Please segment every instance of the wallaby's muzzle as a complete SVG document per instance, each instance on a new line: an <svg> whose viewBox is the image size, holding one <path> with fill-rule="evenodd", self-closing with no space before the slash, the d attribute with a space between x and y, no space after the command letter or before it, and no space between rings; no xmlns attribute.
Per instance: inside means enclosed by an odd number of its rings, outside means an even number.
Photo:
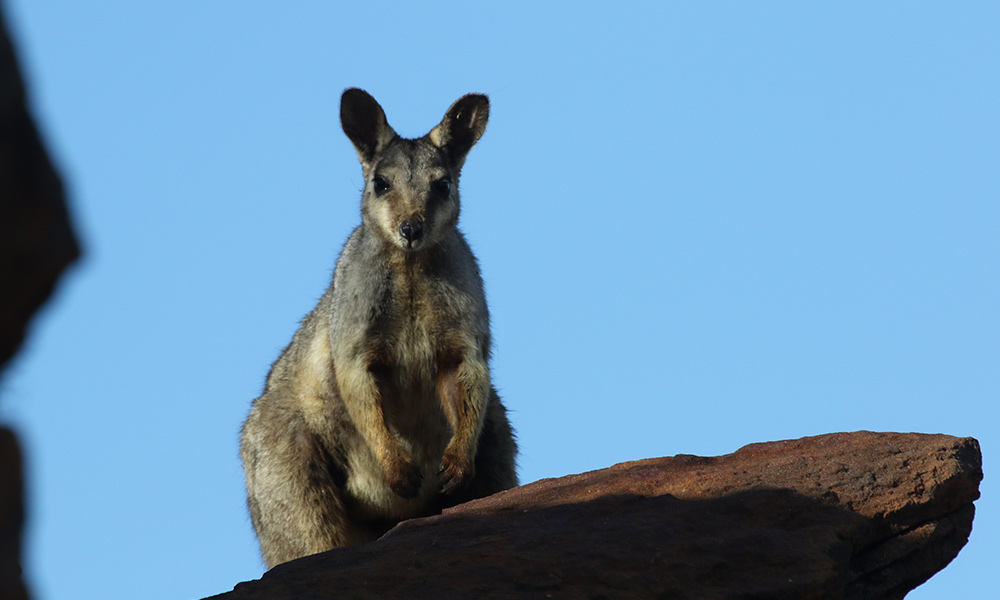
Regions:
<svg viewBox="0 0 1000 600"><path fill-rule="evenodd" d="M422 222L412 219L408 219L403 221L399 228L400 234L407 243L408 247L412 249L418 248L421 244L424 232Z"/></svg>

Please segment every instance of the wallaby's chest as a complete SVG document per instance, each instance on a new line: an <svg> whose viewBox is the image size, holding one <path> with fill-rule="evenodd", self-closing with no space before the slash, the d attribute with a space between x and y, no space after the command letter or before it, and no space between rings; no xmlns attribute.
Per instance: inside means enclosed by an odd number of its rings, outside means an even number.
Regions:
<svg viewBox="0 0 1000 600"><path fill-rule="evenodd" d="M433 463L447 441L448 433L436 390L442 342L450 310L446 298L440 291L441 282L431 274L416 269L391 274L384 283L387 287L380 296L381 304L374 313L382 316L369 323L371 338L377 345L375 353L379 360L376 370L379 379L383 411L387 426L408 440L423 439L418 446L408 446L408 451L415 454L429 453L425 458Z"/></svg>
<svg viewBox="0 0 1000 600"><path fill-rule="evenodd" d="M349 242L339 261L332 291L333 316L331 336L335 345L341 346L334 355L356 357L371 361L396 383L414 390L423 385L435 385L439 360L454 346L456 340L477 339L487 320L480 281L476 275L475 260L460 239L435 248L429 248L411 256L399 255L388 257L363 228L359 228Z"/></svg>
<svg viewBox="0 0 1000 600"><path fill-rule="evenodd" d="M405 373L417 377L432 375L435 370L439 343L443 338L449 322L454 321L447 294L442 288L447 287L440 279L418 267L398 273L393 273L385 282L388 288L383 296L382 312L386 316L372 324L373 330L382 342L388 359L401 375Z"/></svg>

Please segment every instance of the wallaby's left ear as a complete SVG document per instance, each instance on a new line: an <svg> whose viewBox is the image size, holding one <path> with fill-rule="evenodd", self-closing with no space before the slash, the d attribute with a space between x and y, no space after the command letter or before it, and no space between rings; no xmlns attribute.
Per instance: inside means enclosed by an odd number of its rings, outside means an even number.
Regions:
<svg viewBox="0 0 1000 600"><path fill-rule="evenodd" d="M464 162L466 155L472 147L478 141L485 131L489 115L489 101L486 95L478 94L469 94L462 97L451 106L443 119L428 135L431 142L446 153L454 166L460 168Z"/></svg>

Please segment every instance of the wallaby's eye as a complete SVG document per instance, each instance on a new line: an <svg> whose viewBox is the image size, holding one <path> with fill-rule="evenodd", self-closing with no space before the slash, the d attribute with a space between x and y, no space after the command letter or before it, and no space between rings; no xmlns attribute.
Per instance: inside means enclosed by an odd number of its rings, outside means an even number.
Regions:
<svg viewBox="0 0 1000 600"><path fill-rule="evenodd" d="M375 175L372 180L372 183L374 191L377 195L382 195L388 191L391 187L389 183L385 179L378 175Z"/></svg>
<svg viewBox="0 0 1000 600"><path fill-rule="evenodd" d="M447 177L443 177L431 183L431 190L437 195L443 197L447 197L450 193L452 181Z"/></svg>

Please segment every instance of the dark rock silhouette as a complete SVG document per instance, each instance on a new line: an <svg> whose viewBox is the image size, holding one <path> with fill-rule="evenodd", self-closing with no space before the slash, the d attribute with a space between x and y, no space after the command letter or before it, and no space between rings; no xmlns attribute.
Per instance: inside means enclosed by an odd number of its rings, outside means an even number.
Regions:
<svg viewBox="0 0 1000 600"><path fill-rule="evenodd" d="M79 256L79 247L70 225L64 201L62 184L49 159L27 107L24 85L3 16L0 11L0 371L16 352L23 341L30 319L50 295L63 270ZM16 437L10 429L0 427L0 599L19 599L27 598L20 567L20 540L24 511L21 455Z"/></svg>
<svg viewBox="0 0 1000 600"><path fill-rule="evenodd" d="M599 471L540 481L450 509L441 515L403 522L376 542L302 558L277 567L256 581L243 583L215 600L346 598L510 598L833 599L898 599L952 561L969 537L981 476L981 455L977 440L940 435L856 432L750 445L720 458L681 456L624 463Z"/></svg>
<svg viewBox="0 0 1000 600"><path fill-rule="evenodd" d="M24 86L3 17L0 12L0 287L3 291L3 300L0 304L0 365L5 364L19 348L31 317L48 298L64 269L79 256L79 247L71 227L65 204L62 183L45 151L26 103Z"/></svg>

